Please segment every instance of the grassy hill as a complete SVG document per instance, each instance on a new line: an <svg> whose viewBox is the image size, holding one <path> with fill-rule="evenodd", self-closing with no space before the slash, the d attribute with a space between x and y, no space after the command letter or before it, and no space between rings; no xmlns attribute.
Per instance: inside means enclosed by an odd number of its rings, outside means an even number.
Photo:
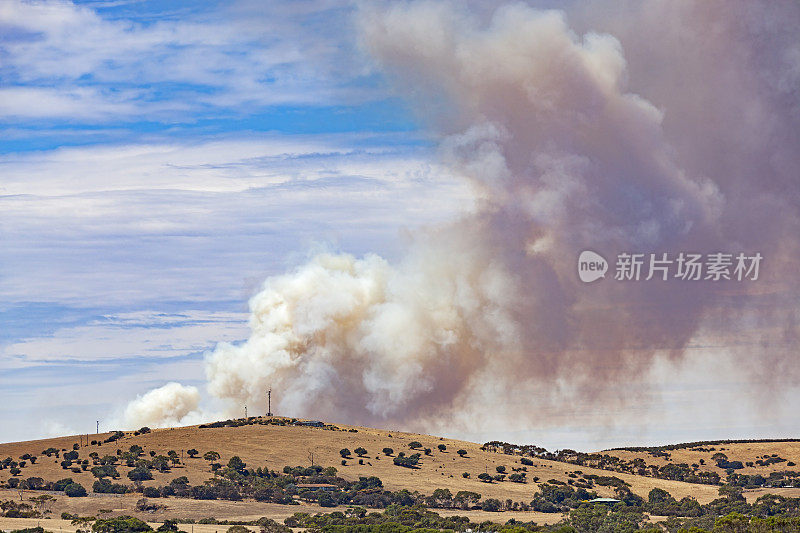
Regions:
<svg viewBox="0 0 800 533"><path fill-rule="evenodd" d="M689 496L703 505L719 497L719 486L652 477L653 470L672 463L698 464L697 470L718 471L724 477L727 469L718 466L720 452L725 454L725 462L741 461L743 467L735 471L768 476L771 472L784 471L800 459L800 442L761 442L687 445L665 448L613 450L584 455L595 459L577 461L573 452L557 455L558 460L520 455L511 449L421 434L348 426L309 427L287 419L257 417L220 424L161 429L144 432L107 433L0 444L0 461L9 456L18 464L22 457L35 456L35 463L28 458L15 476L10 468L0 469L0 500L34 498L41 491L11 491L9 480L37 477L49 482L68 477L90 490L96 478L91 471L106 456L115 457L119 478L112 482L135 486L127 474L134 469L126 464L125 455L132 447L147 461L174 452L168 471L149 470L153 478L140 482L140 488L168 486L173 479L185 476L192 487L215 478L214 463L224 466L236 455L250 468L282 473L285 467L317 465L336 468L336 477L352 483L370 475L381 479L384 490L417 492L429 497L436 489L448 489L452 495L467 490L499 501L528 502L544 487L579 487L587 485L599 496L615 497L614 484L601 483L601 478L616 478L613 482L626 484L632 492L646 499L653 488L664 489L677 500ZM313 513L323 511L314 501L296 501L294 506L246 498L242 501L204 500L171 497L154 499L161 507L141 512L142 516L158 515L196 520L211 516L222 519L267 516L283 519L300 510ZM84 515L137 513L134 509L142 494L136 492L122 495L94 495L90 498L68 498L57 492L57 503L42 504L56 518L63 512ZM559 520L562 514L507 510L503 516L548 523ZM786 496L800 496L800 488L759 488L744 492L749 502L768 491ZM408 456L419 452L419 462L413 469L396 465L394 460L401 452ZM479 519L483 510L441 510L441 514L470 514ZM487 483L479 479L482 473L497 476L504 469L507 477ZM509 481L508 474L525 472L524 482ZM61 464L66 454L78 456L70 465ZM220 457L207 461L202 455L212 451ZM345 447L351 452L345 459L339 452ZM361 458L354 452L358 447L366 450ZM197 457L189 457L188 450L198 451ZM410 447L419 442L419 450ZM604 463L596 457L607 457Z"/></svg>
<svg viewBox="0 0 800 533"><path fill-rule="evenodd" d="M481 450L481 444L433 436L360 427L330 426L326 429L311 427L249 424L238 427L203 428L196 426L153 430L149 433L136 435L127 431L124 437L109 443L83 446L78 449L80 459L88 458L89 453L96 452L100 457L127 450L133 445L139 445L147 456L151 451L164 456L172 449L184 458L166 473L153 472L154 479L142 482L144 486L160 486L179 476L186 476L193 485L199 484L213 476L209 462L201 458L207 451L217 451L222 457L217 461L224 464L236 454L249 466L281 470L285 466L310 466L312 454L314 464L337 467L339 477L355 481L361 476L378 476L389 490L405 489L430 494L435 488L447 488L454 493L460 490L474 491L491 498L521 500L530 500L538 484L553 479L567 483L576 469L586 474L609 475L604 469L578 468L562 462L535 458L527 470L528 483L499 482L485 483L477 478L482 473L496 474L496 467L504 465L510 474L513 467L521 468L520 457ZM16 459L27 453L38 456L36 463L26 465L20 477L38 476L48 480L70 477L89 488L95 479L90 471L74 472L59 466L63 458L42 456L42 451L51 448L69 451L81 441L79 436L0 444L0 459L8 456ZM690 494L703 503L717 497L717 487L691 484L627 474L616 474L630 484L633 492L645 496L654 487L663 488L679 498ZM430 456L423 455L416 470L393 465L393 459L399 452L414 453L409 444L415 441L432 450ZM347 448L352 451L361 446L368 451L362 466L353 452L345 467L341 465L340 449ZM597 487L597 493L607 496L614 495L610 487ZM89 435L89 441L107 439L112 433ZM11 476L8 469L0 471L0 482L6 482ZM127 483L126 473L132 468L119 465L117 469ZM199 458L189 458L186 451L194 448L200 452ZM381 451L391 447L395 452L389 457ZM463 458L456 453L459 449L468 451ZM441 443L447 447L443 452L437 448ZM471 474L469 478L461 477L464 472Z"/></svg>

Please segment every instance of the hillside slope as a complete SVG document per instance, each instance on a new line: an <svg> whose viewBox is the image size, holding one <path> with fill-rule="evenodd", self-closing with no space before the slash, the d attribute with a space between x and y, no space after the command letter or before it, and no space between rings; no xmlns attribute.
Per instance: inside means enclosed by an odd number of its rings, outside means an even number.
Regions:
<svg viewBox="0 0 800 533"><path fill-rule="evenodd" d="M238 427L205 428L196 426L155 430L138 436L129 431L117 441L95 445L79 446L79 460L87 459L92 451L101 457L128 450L132 445L140 446L146 454L166 455L172 449L183 459L166 473L154 472L154 479L143 482L144 486L162 486L179 476L186 476L193 486L213 477L209 462L201 458L204 453L214 450L221 455L220 463L225 464L234 455L239 456L249 467L282 470L284 466L309 466L313 457L314 464L336 467L339 476L351 481L363 476L378 476L388 490L407 489L429 495L437 488L448 488L453 494L462 490L477 492L485 498L520 501L530 501L540 483L553 479L564 482L589 474L608 476L609 471L535 458L533 464L526 467L528 483L500 482L486 483L477 479L481 473L496 474L497 466L505 466L508 473L514 468L521 468L520 457L481 450L481 444L426 435L359 427L341 426L327 429L289 425L262 425L257 423ZM88 470L77 473L59 466L63 458L41 455L46 448L71 451L81 438L73 436L23 442L0 444L0 458L11 457L16 460L25 454L37 455L36 464L26 464L18 478L37 476L49 481L70 477L89 489L95 479ZM703 504L717 497L717 487L625 474L613 474L629 483L633 492L645 497L652 488L660 487L678 498L691 495ZM430 456L423 455L416 470L393 465L393 457L402 451L409 455L415 452L408 445L415 441L432 450ZM348 448L351 452L360 447L366 448L367 452L361 465L355 453L342 465L341 449ZM130 483L126 476L131 467L117 466L122 482ZM605 496L613 495L612 488L598 486L593 489ZM0 482L6 482L11 476L9 469L0 470ZM89 435L89 440L106 440L111 434ZM201 453L198 458L189 458L186 451L194 448ZM395 451L390 458L381 451L390 447ZM459 449L467 450L466 457L456 454ZM440 444L447 446L445 452L438 449ZM461 477L468 472L469 478Z"/></svg>

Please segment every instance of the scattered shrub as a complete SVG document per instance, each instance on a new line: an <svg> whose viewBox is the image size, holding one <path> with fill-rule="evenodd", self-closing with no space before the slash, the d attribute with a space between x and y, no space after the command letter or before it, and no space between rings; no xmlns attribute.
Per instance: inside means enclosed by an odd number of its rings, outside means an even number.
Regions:
<svg viewBox="0 0 800 533"><path fill-rule="evenodd" d="M142 494L144 497L151 498L157 498L161 497L161 492L158 488L154 487L144 487Z"/></svg>
<svg viewBox="0 0 800 533"><path fill-rule="evenodd" d="M152 475L149 469L143 466L138 466L133 469L129 471L127 475L130 480L135 481L142 481L149 480L153 479Z"/></svg>
<svg viewBox="0 0 800 533"><path fill-rule="evenodd" d="M87 496L87 492L85 488L81 485L77 483L72 483L63 488L65 493L67 497L83 497Z"/></svg>
<svg viewBox="0 0 800 533"><path fill-rule="evenodd" d="M136 518L127 515L118 517L105 519L98 519L92 526L92 533L134 533L148 531L152 531L152 528L145 522Z"/></svg>
<svg viewBox="0 0 800 533"><path fill-rule="evenodd" d="M393 463L398 466L409 468L416 468L420 458L419 452L407 457L405 456L399 456L394 458Z"/></svg>
<svg viewBox="0 0 800 533"><path fill-rule="evenodd" d="M492 498L488 498L481 503L481 509L485 511L496 512L500 511L502 508L502 503L497 499Z"/></svg>

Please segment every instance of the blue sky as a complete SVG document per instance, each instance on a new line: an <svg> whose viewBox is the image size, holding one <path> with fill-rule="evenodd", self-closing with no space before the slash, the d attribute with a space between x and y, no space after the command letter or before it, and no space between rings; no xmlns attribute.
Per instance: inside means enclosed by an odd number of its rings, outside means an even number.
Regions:
<svg viewBox="0 0 800 533"><path fill-rule="evenodd" d="M29 3L13 0L0 6L0 273L0 419L0 442L91 430L98 419L110 425L122 407L135 396L175 378L192 385L202 383L202 353L218 343L247 337L247 301L265 277L302 263L313 250L334 249L360 254L373 251L392 258L404 244L397 231L446 218L459 209L460 196L434 202L430 190L451 191L458 187L431 163L432 147L404 102L389 90L358 49L349 24L352 6L343 2L86 1Z"/></svg>
<svg viewBox="0 0 800 533"><path fill-rule="evenodd" d="M248 338L248 301L267 277L299 267L318 251L343 251L359 256L375 252L393 263L403 255L414 229L454 219L474 207L469 187L438 159L437 141L403 95L395 91L360 46L353 18L355 4L347 0L231 1L145 0L1 0L0 5L0 415L0 442L93 431L97 419L104 430L116 429L127 402L172 380L204 389L203 356L218 343ZM539 427L491 427L450 435L478 440L488 437L570 448L733 437L783 436L796 429L783 411L797 406L797 387L777 411L758 397L740 405L741 391L751 385L734 365L700 345L688 348L690 363L681 368L661 360L649 374L627 384L635 397L617 417L632 422L611 428L599 420L606 407L594 405L566 420L555 406ZM677 145L695 137L681 135L684 88L657 74L647 50L628 34L632 89L652 97ZM587 11L568 18L577 36L592 16L603 22L601 2L586 2ZM625 48L625 19L600 26L620 33ZM468 2L477 14L491 11L494 2ZM575 2L535 1L530 4L565 7ZM664 73L682 65L666 56ZM520 396L518 409L530 409L531 399ZM695 110L693 93L686 109Z"/></svg>

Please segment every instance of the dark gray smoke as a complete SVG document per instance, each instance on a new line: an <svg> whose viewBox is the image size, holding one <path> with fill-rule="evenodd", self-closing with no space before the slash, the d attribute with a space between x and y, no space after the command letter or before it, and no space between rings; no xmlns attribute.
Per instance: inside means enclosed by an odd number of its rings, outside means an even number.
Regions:
<svg viewBox="0 0 800 533"><path fill-rule="evenodd" d="M419 2L370 5L357 14L364 47L441 140L441 159L474 186L478 208L452 224L419 234L404 260L393 266L377 256L320 255L298 271L268 279L251 302L252 337L240 345L221 344L207 358L208 390L216 397L259 406L269 385L279 394L281 412L359 423L402 423L430 429L484 410L515 421L563 401L562 414L593 400L627 401L624 384L663 358L680 359L690 343L715 341L758 370L751 384L797 383L797 332L796 307L800 142L800 4L794 2L667 1L597 3L571 16L590 31L581 35L570 29L565 14L510 3L478 18L456 2ZM665 253L760 252L764 258L758 281L614 281L613 261L620 252ZM600 252L611 264L607 279L584 285L576 275L578 253L586 249ZM530 414L505 409L520 394L530 398Z"/></svg>

